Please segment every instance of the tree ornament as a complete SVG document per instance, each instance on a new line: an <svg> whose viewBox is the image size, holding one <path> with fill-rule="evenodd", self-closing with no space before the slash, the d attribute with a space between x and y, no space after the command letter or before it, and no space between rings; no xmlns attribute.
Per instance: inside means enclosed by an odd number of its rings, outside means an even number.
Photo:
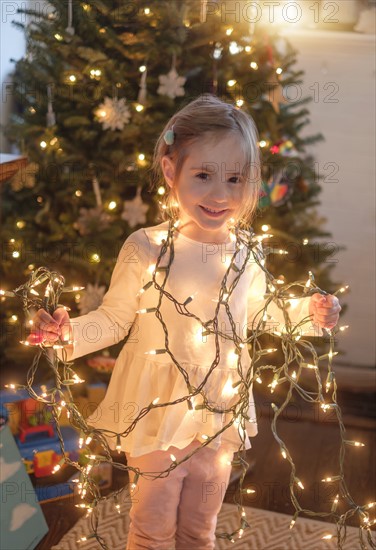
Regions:
<svg viewBox="0 0 376 550"><path fill-rule="evenodd" d="M143 202L141 196L141 189L139 186L137 190L136 197L132 200L128 201L124 201L124 206L121 218L127 221L128 225L132 228L138 225L146 222L146 214L149 208L150 207Z"/></svg>
<svg viewBox="0 0 376 550"><path fill-rule="evenodd" d="M267 208L269 207L271 203L270 199L268 186L266 182L262 180L259 196L258 206L262 209Z"/></svg>
<svg viewBox="0 0 376 550"><path fill-rule="evenodd" d="M282 156L287 157L296 157L300 156L294 145L292 141L287 139L288 140L282 140L278 142L279 148L279 152Z"/></svg>
<svg viewBox="0 0 376 550"><path fill-rule="evenodd" d="M173 57L172 66L170 72L166 75L161 75L157 78L159 78L160 85L157 91L158 95L165 95L173 99L176 97L180 97L185 95L184 86L186 82L186 78L178 75L175 67L176 63L176 54L174 53Z"/></svg>
<svg viewBox="0 0 376 550"><path fill-rule="evenodd" d="M36 173L37 174L39 170L39 164L32 162L27 165L26 168L21 168L13 177L10 181L12 189L17 192L24 188L33 188L35 184Z"/></svg>
<svg viewBox="0 0 376 550"><path fill-rule="evenodd" d="M207 0L201 0L200 5L200 22L202 23L206 22L207 18Z"/></svg>
<svg viewBox="0 0 376 550"><path fill-rule="evenodd" d="M128 124L131 116L129 108L126 104L126 99L124 98L119 99L115 98L105 97L103 103L101 103L94 113L97 118L102 124L104 130L112 129L112 131L119 130L123 130L125 124Z"/></svg>
<svg viewBox="0 0 376 550"><path fill-rule="evenodd" d="M92 285L89 283L86 288L78 303L78 308L81 315L86 314L96 309L101 305L106 289L104 285L100 286L96 283Z"/></svg>
<svg viewBox="0 0 376 550"><path fill-rule="evenodd" d="M146 83L147 73L147 68L145 65L145 69L142 73L141 79L140 82L140 88L138 96L138 103L142 105L144 105L146 101L147 93L147 87Z"/></svg>
<svg viewBox="0 0 376 550"><path fill-rule="evenodd" d="M73 26L73 0L68 0L68 25L66 29L65 28L66 33L72 36L75 34L75 30Z"/></svg>
<svg viewBox="0 0 376 550"><path fill-rule="evenodd" d="M55 125L56 123L56 116L53 110L53 96L52 85L50 82L47 87L48 105L47 116L46 114L47 120L47 127L49 128Z"/></svg>
<svg viewBox="0 0 376 550"><path fill-rule="evenodd" d="M288 50L288 44L286 38L282 37L278 37L278 38L274 40L274 46L279 55L283 58L287 56Z"/></svg>
<svg viewBox="0 0 376 550"><path fill-rule="evenodd" d="M305 180L303 176L299 176L296 182L296 186L299 191L303 193L307 193L309 189L309 183Z"/></svg>
<svg viewBox="0 0 376 550"><path fill-rule="evenodd" d="M95 195L97 206L97 207L101 207L102 205L102 200L101 195L99 182L97 177L94 174L92 181L93 190Z"/></svg>
<svg viewBox="0 0 376 550"><path fill-rule="evenodd" d="M259 199L259 204L260 208L265 208L271 205L277 207L284 205L290 197L292 192L292 188L291 181L283 175L283 171L281 169L275 177L271 176L267 183L263 182Z"/></svg>
<svg viewBox="0 0 376 550"><path fill-rule="evenodd" d="M286 104L287 102L283 94L283 88L281 83L274 68L267 82L268 87L268 91L262 95L262 98L268 100L273 106L274 110L278 115L280 112L280 104Z"/></svg>
<svg viewBox="0 0 376 550"><path fill-rule="evenodd" d="M85 208L80 208L80 215L78 219L75 223L75 227L79 232L83 236L97 233L106 229L109 227L111 220L111 216L105 212L101 206L97 206L97 207L89 209Z"/></svg>

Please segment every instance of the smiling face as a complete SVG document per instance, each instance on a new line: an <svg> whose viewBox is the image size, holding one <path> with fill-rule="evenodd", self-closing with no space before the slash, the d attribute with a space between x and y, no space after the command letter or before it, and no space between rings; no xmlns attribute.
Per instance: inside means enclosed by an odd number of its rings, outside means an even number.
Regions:
<svg viewBox="0 0 376 550"><path fill-rule="evenodd" d="M220 140L216 141L208 139L196 142L189 146L189 152L178 177L175 177L175 164L168 156L163 156L161 164L166 181L171 188L179 205L179 231L186 236L198 241L223 242L228 236L228 221L232 218L236 218L242 202L245 184L241 175L246 161L239 138L236 134L227 134Z"/></svg>

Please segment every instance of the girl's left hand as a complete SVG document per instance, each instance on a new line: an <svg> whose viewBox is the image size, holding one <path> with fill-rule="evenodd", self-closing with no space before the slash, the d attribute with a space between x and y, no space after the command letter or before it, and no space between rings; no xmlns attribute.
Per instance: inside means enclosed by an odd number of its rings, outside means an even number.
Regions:
<svg viewBox="0 0 376 550"><path fill-rule="evenodd" d="M341 309L338 298L332 295L321 295L320 293L316 293L311 296L309 307L309 312L312 317L312 322L322 328L333 329L338 322Z"/></svg>

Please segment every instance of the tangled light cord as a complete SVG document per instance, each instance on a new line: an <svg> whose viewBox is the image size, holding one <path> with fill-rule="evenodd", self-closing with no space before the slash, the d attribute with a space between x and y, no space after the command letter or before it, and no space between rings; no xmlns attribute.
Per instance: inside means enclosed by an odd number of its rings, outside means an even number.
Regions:
<svg viewBox="0 0 376 550"><path fill-rule="evenodd" d="M91 519L92 532L77 542L95 539L102 548L108 549L105 540L98 533L99 518L98 505L101 500L113 499L115 509L120 513L119 497L125 486L106 497L101 496L100 489L91 472L94 467L104 462L110 462L115 469L133 471L134 477L130 489L131 497L140 476L149 479L164 477L235 424L239 435L240 444L231 464L241 470L238 487L233 497L239 511L239 527L232 533L217 532L215 536L235 542L251 524L245 509L244 500L251 491L243 486L249 464L246 459L246 423L251 421L248 415L254 381L261 384L263 373L272 373L271 393L278 387L287 389L282 404L271 403L272 413L271 429L283 458L289 462L291 469L289 486L291 501L295 510L290 526L292 530L300 514L315 517L332 517L336 526L336 534L322 537L328 539L337 538L337 549L342 549L346 539L347 519L357 514L359 521L359 543L361 549L376 548L371 529L376 522L370 518L369 510L376 506L374 502L363 505L356 504L349 491L344 476L345 453L348 446L361 447L362 443L346 439L346 432L337 398L337 384L332 365L334 355L334 331L329 331L329 352L319 356L312 343L301 336L301 328L311 320L309 316L296 324L292 323L288 313L291 287L301 288L301 298L317 293L327 294L315 284L311 272L307 282L298 281L281 286L265 267L265 257L260 245L260 238L238 226L231 228L235 249L220 286L214 317L204 321L187 309L192 297L180 303L165 289L174 257L174 234L179 222L171 218L166 236L162 241L157 261L150 281L139 291L146 292L152 285L159 293L159 301L150 313L154 313L164 331L164 347L153 352L168 354L187 385L187 394L174 401L159 403L159 397L141 410L125 430L121 433L90 427L73 401L71 385L83 382L74 371L72 362L67 361L66 346L73 343L59 340L53 345L37 344L38 350L28 371L26 384L16 387L26 389L31 397L49 407L55 423L63 457L55 468L57 472L64 463L74 466L80 472L79 491L82 503L75 506L86 509ZM338 490L328 512L317 512L302 508L296 488L303 489L303 484L297 476L295 463L285 442L278 433L278 420L290 403L295 392L305 401L322 409L335 411L341 439L337 472L321 482L337 484ZM122 438L126 438L135 428L138 422L154 409L184 403L192 411L201 409L222 415L223 425L214 435L203 435L202 445L180 460L171 455L171 465L162 472L144 472L113 460L107 440L116 439L116 448L120 451ZM213 335L215 344L215 357L200 385L192 386L189 375L173 354L170 346L168 328L161 311L163 300L169 300L179 314L196 319L203 327L203 336ZM238 334L229 304L229 299L250 261L254 262L265 272L268 290L263 306L254 318L251 335L243 340ZM0 291L2 295L21 298L26 315L30 308L43 308L51 314L58 308L61 293L78 291L77 287L66 287L64 278L59 274L42 267L33 272L27 282L12 291ZM220 338L231 340L235 347L237 380L232 386L235 391L231 406L220 408L208 400L205 389L211 375L220 362ZM265 334L270 334L268 307L272 302L283 311L285 325L281 331L273 330L273 336L279 339L283 358L282 366L261 364L270 350L263 349L259 339ZM66 452L59 420L64 407L71 423L80 432L80 445L87 449L88 464L83 465L70 459ZM46 360L55 380L52 389L42 385L42 393L38 394L34 388L35 375L42 357ZM218 315L221 307L225 308L233 333L219 331ZM316 391L304 388L301 380L308 368L315 374ZM250 351L250 366L246 368L241 361L242 350L246 345ZM325 363L326 380L324 385L321 378L319 362ZM100 453L92 454L89 446L93 440L101 449ZM199 404L193 404L196 397L203 399ZM240 252L244 262L238 268ZM347 509L341 514L337 511L340 506ZM157 273L163 277L162 282L157 282Z"/></svg>

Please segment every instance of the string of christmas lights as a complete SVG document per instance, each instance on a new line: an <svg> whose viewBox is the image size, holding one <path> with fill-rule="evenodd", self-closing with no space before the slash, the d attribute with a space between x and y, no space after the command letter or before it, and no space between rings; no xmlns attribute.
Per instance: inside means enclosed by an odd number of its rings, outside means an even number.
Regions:
<svg viewBox="0 0 376 550"><path fill-rule="evenodd" d="M264 374L272 373L273 379L269 387L272 395L277 388L285 390L283 404L271 403L272 413L271 429L283 458L289 462L291 470L289 484L291 501L295 510L290 526L292 530L300 515L315 517L331 517L336 525L336 534L325 534L323 540L337 539L337 548L342 548L346 538L346 525L348 518L357 515L359 519L359 541L361 549L376 548L370 528L376 523L369 513L376 503L357 505L349 493L344 474L345 454L348 448L365 446L360 442L348 440L340 408L337 402L337 387L333 364L335 330L329 331L329 351L319 357L311 341L302 336L302 327L311 321L309 316L295 325L291 321L288 313L293 300L299 299L295 292L292 299L291 287L301 288L300 297L307 297L316 293L327 294L316 285L311 271L307 281L282 284L265 267L265 254L273 250L263 251L261 245L263 238L236 225L231 228L232 239L235 244L235 251L226 265L227 269L220 286L214 317L204 321L187 309L187 305L195 299L191 295L183 302L179 302L165 289L174 259L174 234L180 222L175 217L171 217L167 234L162 240L158 259L151 271L151 279L139 292L146 292L153 286L159 293L158 303L152 308L137 313L156 316L164 331L163 347L147 352L151 354L168 354L187 385L187 394L174 401L160 403L158 396L138 413L127 429L121 433L94 428L87 423L74 403L70 387L74 384L83 382L75 372L72 363L67 360L66 346L75 343L58 340L55 344L41 343L28 372L25 385L9 387L26 389L31 397L51 408L60 442L63 457L54 470L58 471L63 463L73 465L80 473L78 489L83 502L75 506L86 509L91 518L92 533L77 542L83 542L93 537L104 550L108 548L104 539L98 533L98 502L112 497L115 509L120 513L119 496L125 487L106 497L102 497L98 485L91 474L92 468L104 461L110 462L114 468L133 472L134 478L130 488L131 496L141 476L148 479L164 477L233 425L238 429L240 445L231 463L232 467L241 468L239 484L234 496L239 512L239 528L231 533L216 533L217 537L234 542L252 525L246 514L244 498L253 491L243 485L248 468L246 457L246 422L251 422L248 413L254 382L262 384ZM335 484L338 488L330 510L325 512L317 512L302 508L296 489L303 490L304 486L297 474L295 463L286 443L278 433L278 421L295 392L305 401L326 411L333 410L337 418L341 441L337 471L321 482ZM113 438L120 453L122 438L126 438L135 428L138 422L154 408L172 406L185 401L189 411L201 410L222 415L223 427L213 435L201 433L202 445L179 461L171 454L171 465L160 473L147 473L114 461L111 455L108 440ZM201 324L203 337L213 336L215 342L216 356L202 381L197 387L191 385L189 375L171 351L168 330L161 311L163 300L170 300L179 314L193 318ZM253 319L251 335L243 339L238 335L229 304L229 300L249 261L254 262L265 272L268 290L263 306ZM77 287L66 287L64 277L43 267L34 271L27 282L13 291L0 291L1 296L21 298L26 313L32 308L43 308L51 314L58 308L61 293L78 291ZM220 337L233 342L238 379L232 385L233 403L226 408L213 405L208 399L205 391L211 375L220 361ZM80 433L80 447L86 448L88 463L84 466L70 460L65 451L58 418L64 408L71 423ZM263 335L271 335L268 308L273 303L283 311L285 326L280 330L272 329L273 337L279 341L284 360L282 365L262 364L263 358L278 349L274 348L263 349L260 340ZM43 385L41 395L34 390L34 378L42 358L46 359L54 377L54 386L48 389ZM219 330L218 315L222 306L227 311L233 334ZM301 379L309 370L315 375L316 391L306 389ZM248 368L242 364L242 350L247 345L251 361ZM100 446L100 453L92 454L90 446L92 442ZM340 505L348 508L340 515L337 510ZM241 266L236 265L241 253L243 261ZM327 377L324 385L321 377L324 370ZM157 274L163 277L162 282L157 282ZM162 260L167 260L166 265L162 265ZM342 287L335 294L343 291Z"/></svg>

